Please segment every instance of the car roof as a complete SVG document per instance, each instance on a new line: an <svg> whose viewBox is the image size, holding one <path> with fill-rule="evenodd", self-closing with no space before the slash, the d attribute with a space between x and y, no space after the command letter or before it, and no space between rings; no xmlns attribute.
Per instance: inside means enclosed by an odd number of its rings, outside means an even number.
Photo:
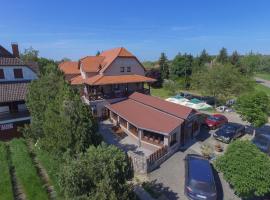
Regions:
<svg viewBox="0 0 270 200"><path fill-rule="evenodd" d="M266 138L270 140L270 134L266 133L258 133L255 135L255 137L260 136L264 136L262 137Z"/></svg>
<svg viewBox="0 0 270 200"><path fill-rule="evenodd" d="M188 165L188 171L189 177L190 179L202 182L212 182L212 179L213 175L211 166L208 160L200 156L196 155L188 155L187 159Z"/></svg>
<svg viewBox="0 0 270 200"><path fill-rule="evenodd" d="M220 114L214 114L211 116L218 117L226 117L224 115Z"/></svg>
<svg viewBox="0 0 270 200"><path fill-rule="evenodd" d="M244 127L244 125L230 122L230 123L225 124L221 127L226 127L224 126L228 127L232 127L237 128Z"/></svg>

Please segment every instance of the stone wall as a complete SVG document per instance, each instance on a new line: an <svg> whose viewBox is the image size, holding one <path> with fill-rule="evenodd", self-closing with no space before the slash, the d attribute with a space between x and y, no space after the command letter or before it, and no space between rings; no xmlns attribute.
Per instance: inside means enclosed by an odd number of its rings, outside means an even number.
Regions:
<svg viewBox="0 0 270 200"><path fill-rule="evenodd" d="M132 163L134 172L144 174L148 172L147 157L146 157L142 155L137 154L131 151L128 151L127 153L130 158L132 159Z"/></svg>

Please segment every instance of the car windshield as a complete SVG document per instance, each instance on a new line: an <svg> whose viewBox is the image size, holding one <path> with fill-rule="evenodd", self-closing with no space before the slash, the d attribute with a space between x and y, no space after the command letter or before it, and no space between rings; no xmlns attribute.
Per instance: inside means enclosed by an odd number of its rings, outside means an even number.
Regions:
<svg viewBox="0 0 270 200"><path fill-rule="evenodd" d="M210 117L209 115L207 119L213 121L219 121L221 119L219 117L213 116L210 115Z"/></svg>
<svg viewBox="0 0 270 200"><path fill-rule="evenodd" d="M211 193L215 191L215 189L214 185L210 183L204 182L193 180L191 180L189 186L190 184L190 186L194 192L197 192L202 191L206 193Z"/></svg>
<svg viewBox="0 0 270 200"><path fill-rule="evenodd" d="M225 131L232 131L236 130L236 128L232 126L228 125L225 125L221 128Z"/></svg>

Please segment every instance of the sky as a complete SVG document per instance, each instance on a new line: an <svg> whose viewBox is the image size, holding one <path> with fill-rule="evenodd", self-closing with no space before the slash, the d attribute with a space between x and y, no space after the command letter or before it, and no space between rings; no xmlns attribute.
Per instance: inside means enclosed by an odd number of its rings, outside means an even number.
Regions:
<svg viewBox="0 0 270 200"><path fill-rule="evenodd" d="M234 49L243 54L251 51L270 55L270 0L264 0L101 0L42 0L0 0L0 45L9 49L12 42L18 43L21 51L31 46L39 51L40 56L59 60L65 57L75 60L88 55L95 55L98 50L100 51L116 47L125 47L142 61L158 59L161 52L165 52L171 60L178 52L186 52L197 56L204 48L211 54L217 54L222 47L226 47L230 54Z"/></svg>

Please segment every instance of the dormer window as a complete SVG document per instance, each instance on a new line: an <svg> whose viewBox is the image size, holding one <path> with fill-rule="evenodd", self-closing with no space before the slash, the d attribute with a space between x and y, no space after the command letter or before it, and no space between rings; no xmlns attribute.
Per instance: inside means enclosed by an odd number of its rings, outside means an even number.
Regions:
<svg viewBox="0 0 270 200"><path fill-rule="evenodd" d="M131 66L127 67L127 72L131 72L131 67L129 67Z"/></svg>
<svg viewBox="0 0 270 200"><path fill-rule="evenodd" d="M125 70L125 68L124 67L120 67L120 72L124 72Z"/></svg>
<svg viewBox="0 0 270 200"><path fill-rule="evenodd" d="M15 79L19 79L23 78L23 74L22 69L18 69L20 68L12 70L14 71L14 77Z"/></svg>
<svg viewBox="0 0 270 200"><path fill-rule="evenodd" d="M4 70L2 69L0 69L0 79L5 79Z"/></svg>

